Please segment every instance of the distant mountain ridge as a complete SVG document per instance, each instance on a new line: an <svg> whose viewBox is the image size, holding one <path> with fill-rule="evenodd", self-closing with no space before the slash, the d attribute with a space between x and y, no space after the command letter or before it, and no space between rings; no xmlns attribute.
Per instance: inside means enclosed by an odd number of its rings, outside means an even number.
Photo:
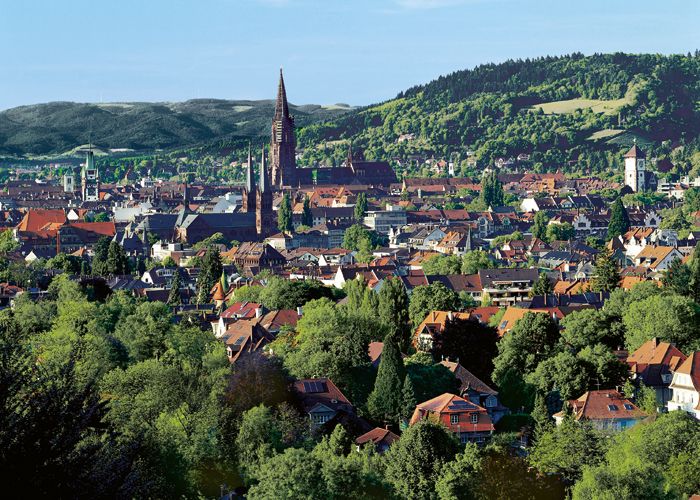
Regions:
<svg viewBox="0 0 700 500"><path fill-rule="evenodd" d="M234 136L253 137L268 135L274 108L274 100L248 100L194 99L189 101L150 103L146 102L94 103L54 102L16 107L0 112L0 154L59 154L89 141L103 148L126 148L138 150L177 147ZM307 105L290 105L298 127L338 117L353 108L342 105L325 106L311 104Z"/></svg>

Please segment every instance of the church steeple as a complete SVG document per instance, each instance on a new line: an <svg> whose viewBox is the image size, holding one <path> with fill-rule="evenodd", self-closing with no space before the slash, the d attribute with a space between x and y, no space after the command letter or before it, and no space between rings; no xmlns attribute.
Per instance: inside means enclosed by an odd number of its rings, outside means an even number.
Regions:
<svg viewBox="0 0 700 500"><path fill-rule="evenodd" d="M268 177L265 159L265 149L263 144L262 149L260 171L260 192L265 193L268 189L269 182Z"/></svg>
<svg viewBox="0 0 700 500"><path fill-rule="evenodd" d="M252 162L252 147L249 142L249 146L247 166L246 188L249 193L254 191L255 187L255 183Z"/></svg>
<svg viewBox="0 0 700 500"><path fill-rule="evenodd" d="M272 121L270 152L271 174L271 188L281 189L285 186L293 186L296 182L296 165L295 150L296 144L294 126L294 118L290 115L282 69L280 69L280 76L274 117Z"/></svg>
<svg viewBox="0 0 700 500"><path fill-rule="evenodd" d="M284 81L282 68L280 68L280 74L276 104L275 115L275 120L280 120L283 118L289 118L289 112L287 99L285 86Z"/></svg>

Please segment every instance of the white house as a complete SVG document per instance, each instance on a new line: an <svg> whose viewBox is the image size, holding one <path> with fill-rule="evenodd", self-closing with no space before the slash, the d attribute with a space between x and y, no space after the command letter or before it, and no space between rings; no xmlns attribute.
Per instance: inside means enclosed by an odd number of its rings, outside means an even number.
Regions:
<svg viewBox="0 0 700 500"><path fill-rule="evenodd" d="M669 411L678 410L686 411L697 419L700 419L700 350L690 354L687 359L683 362L673 374L673 378L669 387L672 392L672 399L666 404Z"/></svg>

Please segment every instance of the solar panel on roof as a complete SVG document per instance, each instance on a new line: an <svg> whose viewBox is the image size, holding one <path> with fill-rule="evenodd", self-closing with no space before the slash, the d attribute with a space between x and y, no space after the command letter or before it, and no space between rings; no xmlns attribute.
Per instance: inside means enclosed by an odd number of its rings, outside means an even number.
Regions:
<svg viewBox="0 0 700 500"><path fill-rule="evenodd" d="M325 386L323 382L315 381L307 381L303 383L305 393L317 393L326 392Z"/></svg>

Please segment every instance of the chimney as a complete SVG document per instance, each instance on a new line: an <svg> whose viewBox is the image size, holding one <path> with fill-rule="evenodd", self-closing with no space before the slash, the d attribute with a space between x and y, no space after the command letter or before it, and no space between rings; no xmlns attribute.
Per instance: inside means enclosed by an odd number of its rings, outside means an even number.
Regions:
<svg viewBox="0 0 700 500"><path fill-rule="evenodd" d="M262 317L262 309L260 308L256 308L255 311L255 318L259 318Z"/></svg>

